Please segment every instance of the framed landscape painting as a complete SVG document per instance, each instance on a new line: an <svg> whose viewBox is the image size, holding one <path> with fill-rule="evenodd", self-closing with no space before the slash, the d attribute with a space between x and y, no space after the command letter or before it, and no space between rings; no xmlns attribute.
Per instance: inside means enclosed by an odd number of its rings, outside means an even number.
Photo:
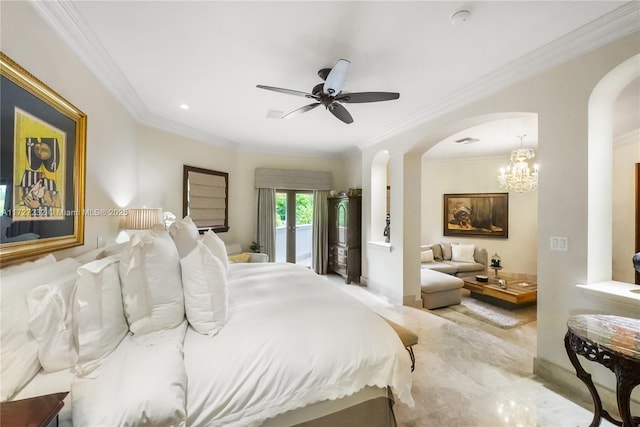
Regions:
<svg viewBox="0 0 640 427"><path fill-rule="evenodd" d="M444 222L444 236L458 236L500 238L508 238L508 193L471 193L469 194L444 194L443 212Z"/></svg>
<svg viewBox="0 0 640 427"><path fill-rule="evenodd" d="M0 219L0 265L35 257L57 250L84 244L84 190L85 168L86 115L9 58L0 52L0 202L2 206L2 215Z"/></svg>

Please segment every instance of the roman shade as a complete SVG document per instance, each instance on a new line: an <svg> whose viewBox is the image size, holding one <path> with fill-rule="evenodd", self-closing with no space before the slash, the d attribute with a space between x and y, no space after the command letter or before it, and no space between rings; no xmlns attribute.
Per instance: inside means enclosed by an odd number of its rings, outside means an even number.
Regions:
<svg viewBox="0 0 640 427"><path fill-rule="evenodd" d="M311 171L283 169L256 168L255 173L255 188L268 188L294 190L330 190L332 187L332 173L323 171Z"/></svg>
<svg viewBox="0 0 640 427"><path fill-rule="evenodd" d="M189 166L184 166L184 196L183 204L184 216L190 216L197 228L201 230L210 228L216 231L228 231L228 173L191 167Z"/></svg>

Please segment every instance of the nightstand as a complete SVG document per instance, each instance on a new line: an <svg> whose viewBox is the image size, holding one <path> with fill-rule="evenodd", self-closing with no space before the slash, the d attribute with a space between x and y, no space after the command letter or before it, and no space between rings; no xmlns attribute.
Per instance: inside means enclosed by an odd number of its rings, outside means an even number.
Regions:
<svg viewBox="0 0 640 427"><path fill-rule="evenodd" d="M64 405L63 399L67 396L68 392L61 392L52 394L14 401L4 402L0 405L0 419L3 425L9 426L30 427L54 427L58 425L58 413Z"/></svg>

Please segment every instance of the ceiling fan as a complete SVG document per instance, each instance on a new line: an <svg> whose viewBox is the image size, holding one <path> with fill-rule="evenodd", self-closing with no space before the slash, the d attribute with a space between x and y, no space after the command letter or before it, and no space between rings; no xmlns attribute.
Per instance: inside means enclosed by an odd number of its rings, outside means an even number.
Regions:
<svg viewBox="0 0 640 427"><path fill-rule="evenodd" d="M343 122L349 124L353 122L353 118L341 103L363 103L384 101L398 99L400 95L394 92L367 92L343 93L342 89L348 73L350 65L350 61L343 59L339 59L333 68L323 68L318 71L318 76L325 82L316 85L310 93L288 89L262 85L257 85L256 87L277 92L304 97L317 101L299 108L286 114L280 118L287 119L311 110L323 104L326 109Z"/></svg>

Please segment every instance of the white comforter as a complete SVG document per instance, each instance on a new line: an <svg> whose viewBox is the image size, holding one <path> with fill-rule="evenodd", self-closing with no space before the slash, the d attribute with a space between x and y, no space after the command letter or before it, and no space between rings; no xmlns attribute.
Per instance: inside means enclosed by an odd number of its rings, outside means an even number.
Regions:
<svg viewBox="0 0 640 427"><path fill-rule="evenodd" d="M398 337L385 321L363 304L335 287L321 277L303 267L290 264L233 264L229 276L229 293L230 313L228 322L217 336L207 337L188 327L184 343L184 359L187 376L187 408L188 426L254 426L278 414L319 401L347 396L367 386L391 387L397 399L412 406L410 364L407 353Z"/></svg>

